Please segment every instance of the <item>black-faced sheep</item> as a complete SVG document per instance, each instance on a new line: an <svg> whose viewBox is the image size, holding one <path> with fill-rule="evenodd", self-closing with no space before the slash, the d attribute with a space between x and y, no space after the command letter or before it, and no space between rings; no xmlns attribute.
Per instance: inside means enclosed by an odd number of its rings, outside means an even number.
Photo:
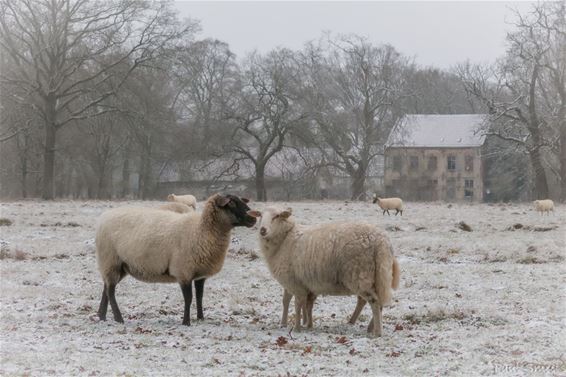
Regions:
<svg viewBox="0 0 566 377"><path fill-rule="evenodd" d="M374 319L368 328L374 336L380 336L382 331L381 309L391 301L392 289L397 288L399 281L399 269L387 235L374 225L360 222L334 223L308 227L296 225L290 217L292 212L271 207L261 212L260 237L260 245L271 273L275 278L290 294L294 295L299 305L295 305L295 327L298 331L301 327L300 309L306 305L308 295L356 295L370 303Z"/></svg>
<svg viewBox="0 0 566 377"><path fill-rule="evenodd" d="M101 320L105 320L108 303L110 303L116 322L124 322L115 298L115 286L128 274L139 280L154 283L159 282L180 284L185 303L184 308L183 325L190 325L190 307L192 300L191 282L195 281L197 307L197 318L203 319L202 300L205 279L219 272L222 268L231 238L231 230L238 226L252 227L257 220L248 214L247 200L231 195L224 196L217 193L208 199L201 214L193 212L182 214L158 209L125 207L107 211L101 216L96 235L96 253L99 270L105 283L98 313Z"/></svg>

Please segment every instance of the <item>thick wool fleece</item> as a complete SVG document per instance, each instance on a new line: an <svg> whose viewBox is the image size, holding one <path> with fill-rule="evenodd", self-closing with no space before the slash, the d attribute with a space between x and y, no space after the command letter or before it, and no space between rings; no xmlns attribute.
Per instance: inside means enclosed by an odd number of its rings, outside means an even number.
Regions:
<svg viewBox="0 0 566 377"><path fill-rule="evenodd" d="M192 280L211 276L219 272L223 265L230 240L231 226L229 217L215 206L213 196L207 202L201 215L193 212L182 214L158 209L142 208L120 208L109 211L102 215L96 235L97 259L100 272L106 284L116 284L127 272L140 281L152 282L173 282L186 283Z"/></svg>

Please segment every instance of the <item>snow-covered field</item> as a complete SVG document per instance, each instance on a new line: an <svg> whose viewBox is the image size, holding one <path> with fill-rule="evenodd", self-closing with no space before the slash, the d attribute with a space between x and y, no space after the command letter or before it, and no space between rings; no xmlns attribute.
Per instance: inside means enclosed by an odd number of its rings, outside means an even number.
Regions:
<svg viewBox="0 0 566 377"><path fill-rule="evenodd" d="M355 307L355 297L319 297L314 309L315 329L298 333L279 326L282 291L261 259L252 258L259 253L256 230L237 228L223 271L207 281L204 298L205 320L198 322L192 309L192 327L181 327L182 295L177 285L143 283L127 277L117 288L117 299L125 319L125 325L115 324L109 311L109 321L100 323L96 315L102 287L94 255L94 228L97 217L108 208L125 205L157 206L159 202L24 202L2 203L0 217L12 220L14 224L0 227L1 255L0 375L171 376L273 376L480 375L566 375L566 206L558 206L554 214L543 218L533 211L530 204L473 205L436 203L408 203L403 217L383 217L377 207L368 203L314 202L280 203L292 207L298 222L314 223L346 219L361 219L378 224L387 230L401 266L401 284L392 306L384 309L384 337L368 339L365 330L371 314L367 305L357 325L347 325L347 319ZM461 230L457 225L462 220L472 228L471 232Z"/></svg>

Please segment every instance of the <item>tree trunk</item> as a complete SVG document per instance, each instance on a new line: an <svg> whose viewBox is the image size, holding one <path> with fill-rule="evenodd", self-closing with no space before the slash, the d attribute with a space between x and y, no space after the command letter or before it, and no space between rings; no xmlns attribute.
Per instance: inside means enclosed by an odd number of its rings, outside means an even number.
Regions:
<svg viewBox="0 0 566 377"><path fill-rule="evenodd" d="M43 178L43 183L42 198L45 200L52 200L54 197L54 172L55 156L56 134L57 130L56 121L56 108L55 110L56 103L54 98L48 97L46 100L46 105L45 140L44 155Z"/></svg>
<svg viewBox="0 0 566 377"><path fill-rule="evenodd" d="M535 199L546 199L549 197L549 193L547 180L546 173L542 164L542 161L540 153L540 149L536 147L530 151L529 155L535 178Z"/></svg>
<svg viewBox="0 0 566 377"><path fill-rule="evenodd" d="M151 166L150 151L144 150L141 157L140 188L140 195L142 200L146 200L149 198L151 191L150 186Z"/></svg>
<svg viewBox="0 0 566 377"><path fill-rule="evenodd" d="M256 166L256 175L255 179L256 187L257 201L263 202L267 201L267 197L265 185L265 165L262 163L258 163Z"/></svg>
<svg viewBox="0 0 566 377"><path fill-rule="evenodd" d="M560 169L561 191L561 201L566 203L566 122L564 119L560 125Z"/></svg>
<svg viewBox="0 0 566 377"><path fill-rule="evenodd" d="M45 139L44 156L43 177L43 181L42 198L45 200L52 200L54 197L54 169L56 134L56 128L50 124L46 124L45 129Z"/></svg>
<svg viewBox="0 0 566 377"><path fill-rule="evenodd" d="M365 200L365 187L366 171L365 167L358 167L352 177L352 182L351 187L352 193L351 200Z"/></svg>
<svg viewBox="0 0 566 377"><path fill-rule="evenodd" d="M99 172L97 182L97 199L103 199L107 198L106 182L105 177L105 168L103 167L99 169Z"/></svg>
<svg viewBox="0 0 566 377"><path fill-rule="evenodd" d="M130 179L130 166L129 168L130 160L130 154L129 147L127 146L124 153L124 159L122 169L122 174L121 193L121 197L124 198L128 196L130 192L130 187L129 183Z"/></svg>

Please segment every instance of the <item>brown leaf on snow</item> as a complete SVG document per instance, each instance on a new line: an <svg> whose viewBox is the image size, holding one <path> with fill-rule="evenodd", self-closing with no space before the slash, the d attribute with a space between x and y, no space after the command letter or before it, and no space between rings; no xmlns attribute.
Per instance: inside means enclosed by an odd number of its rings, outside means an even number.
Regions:
<svg viewBox="0 0 566 377"><path fill-rule="evenodd" d="M401 353L401 351L393 351L385 356L389 357L399 357Z"/></svg>
<svg viewBox="0 0 566 377"><path fill-rule="evenodd" d="M276 342L275 342L277 346L281 347L288 343L287 337L281 336L277 338Z"/></svg>
<svg viewBox="0 0 566 377"><path fill-rule="evenodd" d="M401 331L405 328L400 324L396 324L395 327L394 331Z"/></svg>
<svg viewBox="0 0 566 377"><path fill-rule="evenodd" d="M336 342L340 344L347 344L349 342L347 338L345 336L341 336L336 338Z"/></svg>

